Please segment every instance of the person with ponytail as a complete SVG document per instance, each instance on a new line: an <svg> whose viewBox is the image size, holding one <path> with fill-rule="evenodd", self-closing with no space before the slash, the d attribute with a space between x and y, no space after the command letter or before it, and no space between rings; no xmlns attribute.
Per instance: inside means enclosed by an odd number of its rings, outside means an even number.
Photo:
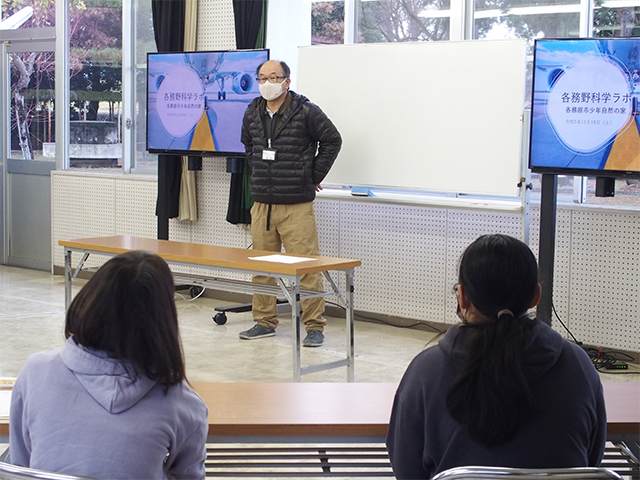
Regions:
<svg viewBox="0 0 640 480"><path fill-rule="evenodd" d="M537 305L541 295L536 258L525 243L505 235L483 235L469 245L460 259L458 282L454 290L457 297L457 311L462 323L451 327L436 345L420 353L409 365L396 393L387 437L387 445L394 473L398 479L430 478L440 472L456 466L493 466L527 468L554 468L596 466L601 462L606 438L606 417L602 386L597 372L581 347L564 339L543 322L530 316L529 310Z"/></svg>

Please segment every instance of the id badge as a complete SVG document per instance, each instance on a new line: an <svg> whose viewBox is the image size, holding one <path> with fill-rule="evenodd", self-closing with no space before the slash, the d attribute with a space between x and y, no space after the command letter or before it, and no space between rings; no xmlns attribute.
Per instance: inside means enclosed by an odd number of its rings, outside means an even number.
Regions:
<svg viewBox="0 0 640 480"><path fill-rule="evenodd" d="M262 153L262 160L269 161L275 161L276 157L276 150L274 149L264 149Z"/></svg>

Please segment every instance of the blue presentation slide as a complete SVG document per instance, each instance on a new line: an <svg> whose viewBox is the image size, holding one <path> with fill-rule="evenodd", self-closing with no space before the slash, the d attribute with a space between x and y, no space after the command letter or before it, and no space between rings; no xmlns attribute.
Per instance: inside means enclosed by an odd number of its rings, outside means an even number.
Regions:
<svg viewBox="0 0 640 480"><path fill-rule="evenodd" d="M574 40L536 40L533 84L530 165L532 169L539 167L559 169L628 171L640 172L640 138L638 120L638 83L640 79L640 39L578 39Z"/></svg>

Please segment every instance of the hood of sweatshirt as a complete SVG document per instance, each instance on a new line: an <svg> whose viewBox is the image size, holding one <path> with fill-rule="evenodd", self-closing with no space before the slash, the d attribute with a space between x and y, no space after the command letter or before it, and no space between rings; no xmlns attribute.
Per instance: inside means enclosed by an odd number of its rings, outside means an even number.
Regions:
<svg viewBox="0 0 640 480"><path fill-rule="evenodd" d="M562 351L564 339L539 319L533 319L534 327L529 338L522 351L522 360L523 372L529 382L537 380L555 365ZM475 328L460 324L449 328L446 334L436 345L456 360L462 360L466 354L466 348L471 330Z"/></svg>
<svg viewBox="0 0 640 480"><path fill-rule="evenodd" d="M130 408L139 402L155 385L156 381L143 376L133 379L127 372L125 365L122 361L110 357L104 352L86 348L76 343L74 339L70 336L61 352L61 358L63 362L74 374L80 383L97 403L110 413L120 413Z"/></svg>

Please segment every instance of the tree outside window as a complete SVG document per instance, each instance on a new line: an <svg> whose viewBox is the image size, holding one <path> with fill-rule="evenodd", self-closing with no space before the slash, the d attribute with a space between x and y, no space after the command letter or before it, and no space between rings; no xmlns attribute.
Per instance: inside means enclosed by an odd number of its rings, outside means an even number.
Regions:
<svg viewBox="0 0 640 480"><path fill-rule="evenodd" d="M378 0L360 2L359 23L359 35L364 43L386 42L437 41L449 40L450 30L450 23L449 16L450 0Z"/></svg>
<svg viewBox="0 0 640 480"><path fill-rule="evenodd" d="M70 42L70 79L71 93L70 120L112 122L116 126L104 141L115 144L120 143L121 129L119 118L121 108L122 22L122 0L71 0L69 14ZM25 159L52 159L45 156L45 145L55 143L54 85L55 55L50 52L18 53L10 55L12 92L11 105L11 151ZM53 0L43 0L34 4L28 0L2 0L3 19L27 6L34 7L34 14L21 28L53 27L55 20L55 4ZM71 144L78 139L70 138Z"/></svg>
<svg viewBox="0 0 640 480"><path fill-rule="evenodd" d="M312 34L311 45L322 44L344 44L344 0L337 2L316 2L312 3Z"/></svg>
<svg viewBox="0 0 640 480"><path fill-rule="evenodd" d="M358 43L406 42L413 41L437 41L449 39L450 22L449 18L450 0L373 0L360 2L358 16ZM313 2L312 7L312 44L327 44L344 43L344 0L333 2Z"/></svg>
<svg viewBox="0 0 640 480"><path fill-rule="evenodd" d="M122 0L83 0L83 8L70 10L70 56L74 65L79 65L79 71L70 77L70 167L121 168L123 152L122 145Z"/></svg>
<svg viewBox="0 0 640 480"><path fill-rule="evenodd" d="M55 130L53 112L55 55L51 52L20 52L9 55L11 82L11 131L10 135L11 157L29 160L42 158L42 141L51 141ZM20 28L27 28L53 27L55 22L54 3L47 0L33 4L26 0L2 0L3 20L27 7L33 7L33 14Z"/></svg>

